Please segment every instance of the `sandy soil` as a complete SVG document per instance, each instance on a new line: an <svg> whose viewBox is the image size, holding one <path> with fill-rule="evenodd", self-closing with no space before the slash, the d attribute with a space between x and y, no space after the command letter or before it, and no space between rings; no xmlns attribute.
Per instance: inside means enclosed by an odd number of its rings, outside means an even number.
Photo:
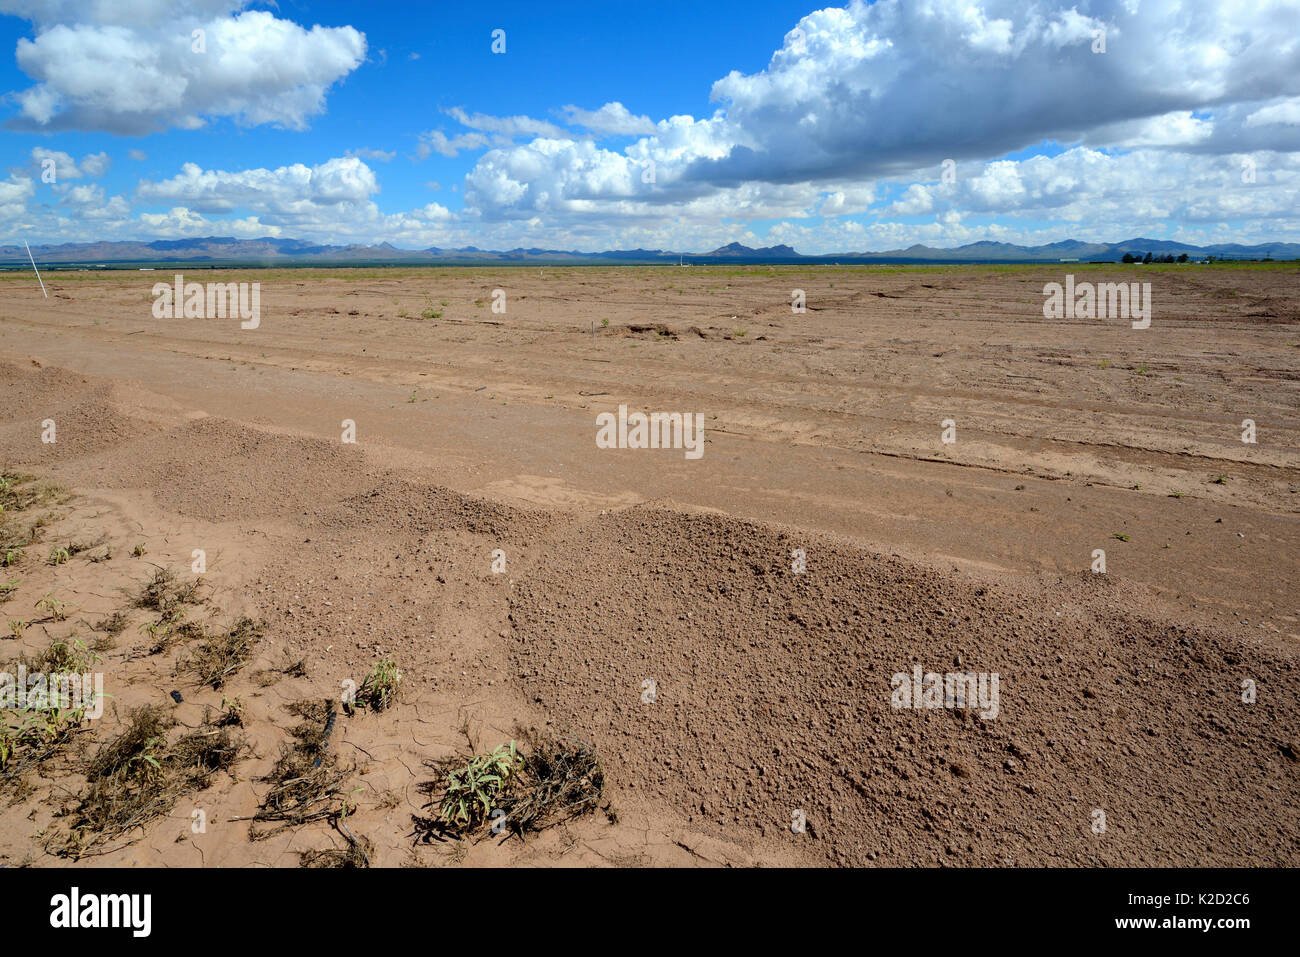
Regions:
<svg viewBox="0 0 1300 957"><path fill-rule="evenodd" d="M0 637L0 664L74 634L91 642L114 611L130 620L101 662L110 707L67 751L0 799L0 863L69 864L46 850L84 783L83 766L138 703L164 704L189 729L226 698L241 698L251 750L209 786L81 863L297 866L299 852L344 844L324 821L251 842L248 829L298 699L332 697L386 656L404 671L395 708L341 717L333 740L356 810L347 820L382 864L1300 865L1297 557L1300 553L1300 274L1295 267L1064 267L225 271L182 270L190 280L261 282L261 327L243 331L236 320L155 320L149 290L172 273L53 274L46 300L31 276L0 275L0 467L59 481L70 493L14 568L3 618L29 620L20 638ZM520 841L422 842L412 818L429 814L426 761L493 747L532 727L591 740L604 757L609 810ZM218 692L177 671L187 647L154 654L130 599L160 566L188 580L193 549L205 550L204 601L189 613L216 626L246 614L266 624L254 657ZM1153 322L1043 319L1043 288L1069 271L1089 281L1139 278L1153 285ZM618 408L704 414L706 452L596 448L596 416ZM914 670L998 674L1000 710L893 708L891 676ZM102 539L112 558L45 563L59 544ZM48 593L68 602L68 617L55 621L33 606ZM807 314L790 313L793 289L807 292ZM356 422L356 445L340 443L342 419ZM1245 418L1256 422L1258 443L1241 442ZM507 313L492 313L493 289L505 290ZM44 420L56 420L57 442L41 443ZM1106 551L1106 575L1092 573L1094 549ZM206 813L206 833L191 831L193 810ZM955 420L956 442L942 442L943 420Z"/></svg>

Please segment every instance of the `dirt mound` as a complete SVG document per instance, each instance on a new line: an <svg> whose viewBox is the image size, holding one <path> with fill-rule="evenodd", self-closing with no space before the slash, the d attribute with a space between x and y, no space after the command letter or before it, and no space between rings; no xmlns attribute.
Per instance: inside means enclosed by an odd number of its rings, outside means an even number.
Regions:
<svg viewBox="0 0 1300 957"><path fill-rule="evenodd" d="M14 363L0 363L0 453L0 459L14 463L43 464L85 455L120 444L150 431L150 424L122 412L115 385L58 369L33 367L29 369Z"/></svg>
<svg viewBox="0 0 1300 957"><path fill-rule="evenodd" d="M465 495L443 487L412 482L393 476L386 476L369 490L346 497L320 516L322 526L343 528L360 527L393 535L406 533L421 534L429 532L465 532L506 541L527 541L544 526L546 518L526 510Z"/></svg>
<svg viewBox="0 0 1300 957"><path fill-rule="evenodd" d="M303 514L344 496L372 479L361 452L356 447L262 431L213 416L188 422L161 433L124 444L96 458L88 467L103 467L121 486L151 488L160 507L181 515L213 521Z"/></svg>
<svg viewBox="0 0 1300 957"><path fill-rule="evenodd" d="M1291 864L1300 859L1294 828L1296 763L1285 755L1300 734L1295 687L1263 676L1285 674L1294 666L1223 636L1166 627L1126 613L1103 591L1099 608L1079 611L1080 587L1071 586L1065 612L1052 597L1002 597L962 580L850 548L722 518L639 508L599 519L543 556L512 598L514 669L529 697L556 720L620 759L611 771L621 786L669 802L691 822L730 838L804 840L830 860L854 864ZM894 708L891 677L922 672L998 674L1000 691L996 716L984 719L977 708ZM1260 700L1242 703L1241 682L1254 677ZM806 549L806 573L791 570L795 548ZM807 836L790 831L799 810L807 817ZM1106 833L1093 834L1096 810L1106 813Z"/></svg>

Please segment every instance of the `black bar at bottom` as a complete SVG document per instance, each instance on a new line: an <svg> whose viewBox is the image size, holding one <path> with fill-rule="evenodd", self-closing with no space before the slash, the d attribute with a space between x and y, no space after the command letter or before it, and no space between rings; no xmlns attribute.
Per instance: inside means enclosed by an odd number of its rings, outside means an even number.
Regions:
<svg viewBox="0 0 1300 957"><path fill-rule="evenodd" d="M729 950L748 939L774 945L773 930L795 931L810 941L847 935L865 946L913 934L943 946L1012 943L1023 934L1051 934L1040 940L1171 940L1183 946L1195 938L1228 948L1260 929L1274 937L1289 928L1281 909L1290 902L1294 872L1286 870L1168 869L1076 870L503 870L450 868L358 871L14 869L0 869L0 900L6 901L6 939L27 945L40 938L112 939L132 948L143 946L255 947L361 946L377 934L391 942L429 930L428 942L439 950L464 942L510 946L530 937L534 946L554 932L556 946L575 946L574 933L603 950L618 943L667 945L687 934L694 950L706 938L725 942ZM87 923L117 923L116 927L71 926Z"/></svg>

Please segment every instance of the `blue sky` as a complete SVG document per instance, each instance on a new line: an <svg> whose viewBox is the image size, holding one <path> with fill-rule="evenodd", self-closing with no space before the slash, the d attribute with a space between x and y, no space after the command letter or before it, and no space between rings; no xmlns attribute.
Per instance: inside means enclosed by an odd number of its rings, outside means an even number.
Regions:
<svg viewBox="0 0 1300 957"><path fill-rule="evenodd" d="M414 4L376 4L364 20L357 19L359 4L285 2L273 7L252 3L246 9L267 9L302 25L354 25L366 33L366 61L331 91L326 112L312 119L310 131L292 131L268 126L242 127L230 118L215 120L208 128L126 138L87 132L4 134L6 152L37 144L76 155L104 150L125 157L129 147L147 152L147 162L119 165L105 180L106 188L128 189L139 176L163 178L197 156L213 169L274 168L295 161L313 164L363 148L414 156L419 131L452 124L439 109L460 106L472 112L524 114L557 121L559 105L593 103L593 78L601 77L595 105L617 100L636 113L659 117L675 113L710 114L709 89L722 63L749 70L761 69L784 34L808 8L807 3L771 2L716 4L697 17L698 4L667 2L648 10L635 3L599 2L565 4L562 17L535 3L491 3L474 10L457 3L430 4L427 10L413 13ZM452 186L472 167L472 157L446 158L434 153L424 163L392 162L384 168L381 206L394 211L429 202L429 181ZM30 25L16 16L0 17L0 79L7 91L31 85L11 54L20 39L31 36ZM506 29L506 56L491 53L491 30ZM447 189L439 201L459 208L460 200ZM636 26L610 12L621 8Z"/></svg>
<svg viewBox="0 0 1300 957"><path fill-rule="evenodd" d="M271 6L214 0L0 0L0 208L0 241L52 242L227 235L422 246L709 249L726 242L789 243L804 252L873 250L977 241L1048 242L1068 237L1110 241L1141 235L1199 242L1297 240L1300 232L1300 5L1294 0L1080 0L1027 5L1009 0L887 0L824 8L782 0L739 3L363 4L284 2ZM505 30L505 53L492 52L494 29ZM193 51L193 30L203 30L203 51Z"/></svg>

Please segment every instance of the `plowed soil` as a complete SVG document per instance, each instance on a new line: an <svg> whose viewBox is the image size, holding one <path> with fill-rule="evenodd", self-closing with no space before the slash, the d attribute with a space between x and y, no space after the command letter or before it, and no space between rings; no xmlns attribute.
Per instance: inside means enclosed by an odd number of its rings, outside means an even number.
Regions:
<svg viewBox="0 0 1300 957"><path fill-rule="evenodd" d="M191 281L261 281L262 321L153 319L149 289L172 273L54 273L45 300L32 276L0 275L0 468L61 484L36 542L0 572L2 619L26 624L0 637L0 669L61 639L101 640L115 611L127 624L99 653L109 705L63 752L0 793L0 865L77 863L54 852L91 758L136 704L163 704L185 728L239 697L250 750L163 816L79 859L82 864L298 865L300 852L343 846L341 832L322 820L254 842L248 828L300 698L333 699L385 657L403 670L395 707L339 717L331 746L348 774L349 829L371 841L374 865L1297 866L1300 862L1300 585L1300 272L1294 267L1062 267L182 271ZM579 737L596 745L607 775L602 810L526 839L425 842L415 822L430 811L428 761L493 748L531 730ZM150 614L130 601L159 567L206 586L188 616L216 627L245 614L266 625L253 657L216 690L179 668L192 647L151 651ZM1091 280L1151 281L1153 321L1043 319L1042 286L1070 272ZM597 448L596 415L618 408L703 414L706 451ZM926 672L998 676L996 714L974 707L896 708L893 675ZM103 542L56 565L45 556L66 542ZM36 606L48 594L68 604L61 619ZM808 313L791 313L792 290L806 291ZM490 311L496 288L506 290L506 314Z"/></svg>

